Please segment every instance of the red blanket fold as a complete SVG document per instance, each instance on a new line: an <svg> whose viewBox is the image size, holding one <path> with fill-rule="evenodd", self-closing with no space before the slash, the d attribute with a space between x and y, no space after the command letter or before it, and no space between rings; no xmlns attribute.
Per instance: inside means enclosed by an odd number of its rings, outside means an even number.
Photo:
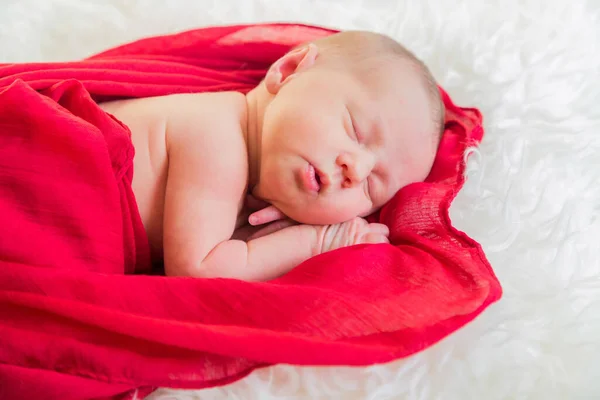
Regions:
<svg viewBox="0 0 600 400"><path fill-rule="evenodd" d="M148 270L147 244L130 186L132 150L127 128L97 108L96 102L116 98L153 96L173 93L233 90L247 92L261 80L270 64L294 45L335 31L296 24L264 24L207 28L130 43L79 62L0 65L0 213L3 222L0 237L0 399L66 399L126 397L147 393L157 387L200 388L223 384L243 377L257 367L280 363L304 365L365 365L385 362L416 353L465 325L501 296L501 288L478 244L451 226L447 209L463 182L463 157L466 147L477 144L483 136L479 111L458 107L443 93L447 114L445 134L433 169L426 182L405 187L375 217L390 227L392 245L361 245L330 252L304 262L289 274L270 282L253 283L224 279L190 279L132 274Z"/></svg>

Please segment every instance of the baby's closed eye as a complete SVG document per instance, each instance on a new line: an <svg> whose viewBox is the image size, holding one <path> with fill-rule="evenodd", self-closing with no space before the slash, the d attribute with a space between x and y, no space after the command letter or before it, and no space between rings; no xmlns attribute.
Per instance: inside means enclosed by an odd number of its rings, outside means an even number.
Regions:
<svg viewBox="0 0 600 400"><path fill-rule="evenodd" d="M371 175L364 180L365 195L368 200L372 203L371 190Z"/></svg>
<svg viewBox="0 0 600 400"><path fill-rule="evenodd" d="M345 129L349 137L354 140L360 143L360 139L361 139L358 131L353 117L349 109L347 109L346 117L344 120Z"/></svg>

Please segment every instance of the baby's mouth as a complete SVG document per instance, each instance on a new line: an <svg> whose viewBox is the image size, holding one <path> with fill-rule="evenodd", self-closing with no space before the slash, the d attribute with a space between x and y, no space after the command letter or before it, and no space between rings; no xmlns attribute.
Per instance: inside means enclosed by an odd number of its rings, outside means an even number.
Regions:
<svg viewBox="0 0 600 400"><path fill-rule="evenodd" d="M303 184L308 191L315 193L319 193L321 189L321 177L319 173L313 165L309 163L303 174Z"/></svg>
<svg viewBox="0 0 600 400"><path fill-rule="evenodd" d="M331 182L329 177L330 176L318 169L313 167L315 172L315 179L319 186L319 192L320 192L327 189Z"/></svg>
<svg viewBox="0 0 600 400"><path fill-rule="evenodd" d="M319 186L319 191L320 191L322 183L321 181L321 177L318 171L313 167L315 179L316 181Z"/></svg>
<svg viewBox="0 0 600 400"><path fill-rule="evenodd" d="M311 182L311 189L317 192L319 192L321 188L321 186L320 177L318 172L312 164L309 164L309 175Z"/></svg>
<svg viewBox="0 0 600 400"><path fill-rule="evenodd" d="M318 192L322 192L323 190L327 188L330 183L329 179L327 174L316 168L317 167L311 166L313 167L314 175L314 179L318 185Z"/></svg>

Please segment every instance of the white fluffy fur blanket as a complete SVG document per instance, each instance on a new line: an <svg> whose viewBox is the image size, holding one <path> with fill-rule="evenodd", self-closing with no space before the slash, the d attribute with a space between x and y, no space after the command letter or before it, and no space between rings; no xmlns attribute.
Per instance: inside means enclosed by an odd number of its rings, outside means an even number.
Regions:
<svg viewBox="0 0 600 400"><path fill-rule="evenodd" d="M73 60L139 37L174 32L206 25L267 21L306 22L345 29L357 28L381 31L399 39L430 65L437 79L460 105L480 107L485 117L486 136L481 147L470 156L467 183L452 207L453 223L482 244L504 288L504 297L471 324L421 354L383 366L364 368L301 368L282 366L259 371L228 387L199 391L158 391L151 399L486 399L600 399L600 143L600 5L597 1L539 0L423 0L151 0L2 0L0 7L0 62Z"/></svg>

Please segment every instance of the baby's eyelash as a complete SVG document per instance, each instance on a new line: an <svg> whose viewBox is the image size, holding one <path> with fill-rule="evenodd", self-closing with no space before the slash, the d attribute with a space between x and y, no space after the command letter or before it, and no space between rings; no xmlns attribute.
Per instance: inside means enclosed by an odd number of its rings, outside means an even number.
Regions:
<svg viewBox="0 0 600 400"><path fill-rule="evenodd" d="M361 142L361 136L354 122L354 120L352 117L352 115L350 115L350 119L352 128L352 130L357 141L360 142Z"/></svg>

